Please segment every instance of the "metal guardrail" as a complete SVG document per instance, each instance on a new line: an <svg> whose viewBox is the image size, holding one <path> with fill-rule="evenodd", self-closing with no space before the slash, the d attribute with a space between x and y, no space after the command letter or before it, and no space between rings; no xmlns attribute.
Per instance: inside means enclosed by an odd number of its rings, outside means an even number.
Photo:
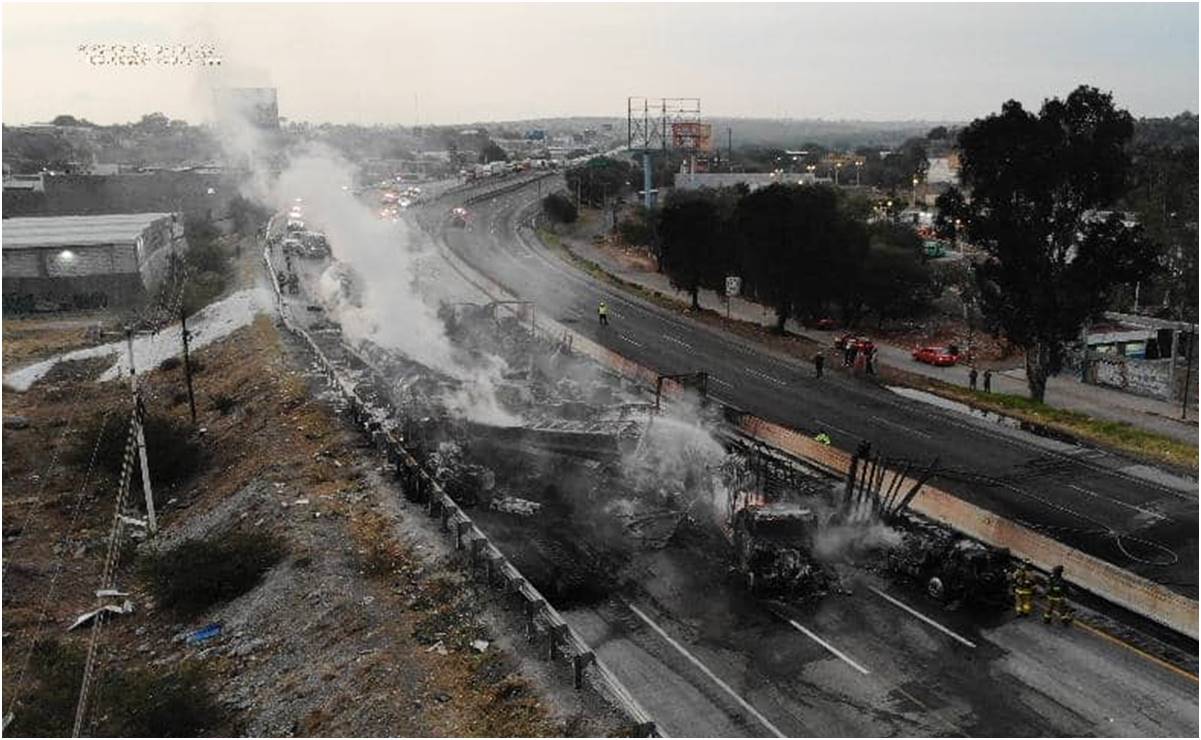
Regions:
<svg viewBox="0 0 1201 740"><path fill-rule="evenodd" d="M545 635L547 660L566 658L571 662L574 687L580 689L587 683L631 720L641 737L666 737L650 715L582 638L508 559L408 451L386 424L390 413L364 402L355 391L354 383L343 377L309 333L292 321L289 307L284 299L270 255L271 247L265 243L263 257L276 298L278 314L284 327L307 344L331 384L343 398L355 420L386 455L408 499L426 504L429 516L439 518L441 529L454 535L456 549L467 550L472 575L482 570L487 584L492 587L500 586L507 593L517 595L523 600L528 640L534 641L540 632ZM268 222L268 236L275 216Z"/></svg>

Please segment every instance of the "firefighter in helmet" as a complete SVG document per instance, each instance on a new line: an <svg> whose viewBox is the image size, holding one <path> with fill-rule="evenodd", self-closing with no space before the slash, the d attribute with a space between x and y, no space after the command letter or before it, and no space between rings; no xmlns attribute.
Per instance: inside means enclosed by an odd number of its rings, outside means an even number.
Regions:
<svg viewBox="0 0 1201 740"><path fill-rule="evenodd" d="M1066 587L1063 577L1063 565L1056 565L1052 572L1046 585L1047 607L1043 615L1043 621L1049 625L1057 617L1064 626L1071 623L1073 618L1072 611L1066 604Z"/></svg>
<svg viewBox="0 0 1201 740"><path fill-rule="evenodd" d="M1029 561L1022 561L1012 576L1015 612L1019 616L1027 616L1033 611L1034 581Z"/></svg>

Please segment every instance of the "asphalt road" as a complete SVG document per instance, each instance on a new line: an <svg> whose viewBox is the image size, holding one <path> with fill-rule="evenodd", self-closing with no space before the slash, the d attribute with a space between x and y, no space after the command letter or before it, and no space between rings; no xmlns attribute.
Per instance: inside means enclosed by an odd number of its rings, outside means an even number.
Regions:
<svg viewBox="0 0 1201 740"><path fill-rule="evenodd" d="M529 224L540 189L534 185L471 205L472 221L467 229L445 228L445 242L458 256L553 317L627 357L664 373L708 371L711 395L747 411L809 433L827 432L838 446L850 450L863 438L885 455L927 462L937 457L942 471L936 484L958 496L1195 598L1197 597L1198 483L1157 471L1104 451L1069 445L903 396L877 385L832 372L817 381L808 366L649 303L600 282L566 264L539 242ZM609 304L610 326L599 327L595 313L601 299ZM548 192L552 181L543 181L540 192ZM438 203L441 214L453 204Z"/></svg>
<svg viewBox="0 0 1201 740"><path fill-rule="evenodd" d="M662 549L634 553L614 580L626 585L590 603L556 605L665 731L672 736L872 736L919 735L1082 736L1086 735L1195 736L1197 732L1196 680L1124 646L1079 629L1065 629L1003 614L981 618L942 607L860 571L844 573L850 593L833 594L805 607L752 600L737 581L729 577L725 548L673 543ZM537 521L477 508L471 515L520 569L531 555L528 542ZM488 230L473 230L463 238L476 239Z"/></svg>

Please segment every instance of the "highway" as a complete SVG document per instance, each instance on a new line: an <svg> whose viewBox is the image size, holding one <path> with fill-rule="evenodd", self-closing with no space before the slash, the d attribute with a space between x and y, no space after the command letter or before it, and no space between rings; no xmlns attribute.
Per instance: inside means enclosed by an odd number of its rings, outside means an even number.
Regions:
<svg viewBox="0 0 1201 740"><path fill-rule="evenodd" d="M806 605L756 601L729 573L724 542L683 540L658 549L634 550L615 574L616 589L555 606L650 713L663 733L673 736L1031 736L1082 735L1195 736L1197 731L1197 679L1126 646L1080 629L1064 629L1004 613L985 616L947 610L868 573L847 568L843 575L845 590ZM552 265L516 239L516 214L527 198L518 197L475 206L477 216L492 209L496 219L476 220L476 229L450 231L447 241L467 255L490 254L501 265ZM481 508L472 509L472 518L523 573L536 572L538 553L529 546L531 537L577 537L581 532L547 533L530 520ZM485 298L448 263L421 273L457 301ZM544 294L563 296L567 279L547 272ZM612 295L615 329L635 314ZM560 307L556 315L584 329L590 323ZM630 335L647 347L655 346L646 335ZM700 341L682 332L680 342ZM545 307L541 291L530 295Z"/></svg>
<svg viewBox="0 0 1201 740"><path fill-rule="evenodd" d="M473 219L468 229L444 228L445 243L459 257L522 298L536 301L540 315L549 315L614 351L663 373L709 372L711 395L738 408L811 434L824 430L838 446L851 451L860 439L868 439L882 454L926 462L938 457L941 471L936 483L943 489L1082 550L1197 598L1198 482L1148 468L1111 453L1070 445L909 398L874 384L832 372L818 381L806 365L642 300L571 267L541 244L530 225L539 192L549 192L555 179L469 205ZM599 327L594 311L602 299L610 306L610 327ZM453 202L434 205L444 214Z"/></svg>

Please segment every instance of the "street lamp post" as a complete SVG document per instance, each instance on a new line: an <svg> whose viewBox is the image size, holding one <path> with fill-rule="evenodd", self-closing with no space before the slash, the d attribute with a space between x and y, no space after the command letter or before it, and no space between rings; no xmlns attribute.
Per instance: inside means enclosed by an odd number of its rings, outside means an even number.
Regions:
<svg viewBox="0 0 1201 740"><path fill-rule="evenodd" d="M835 182L836 188L839 184L839 175L842 164L841 162L835 162Z"/></svg>
<svg viewBox="0 0 1201 740"><path fill-rule="evenodd" d="M862 164L861 160L855 162L856 172L856 182L855 180L856 187L860 187L860 176Z"/></svg>
<svg viewBox="0 0 1201 740"><path fill-rule="evenodd" d="M916 191L918 183L918 178L915 174L912 179L911 204L911 208L916 208Z"/></svg>

